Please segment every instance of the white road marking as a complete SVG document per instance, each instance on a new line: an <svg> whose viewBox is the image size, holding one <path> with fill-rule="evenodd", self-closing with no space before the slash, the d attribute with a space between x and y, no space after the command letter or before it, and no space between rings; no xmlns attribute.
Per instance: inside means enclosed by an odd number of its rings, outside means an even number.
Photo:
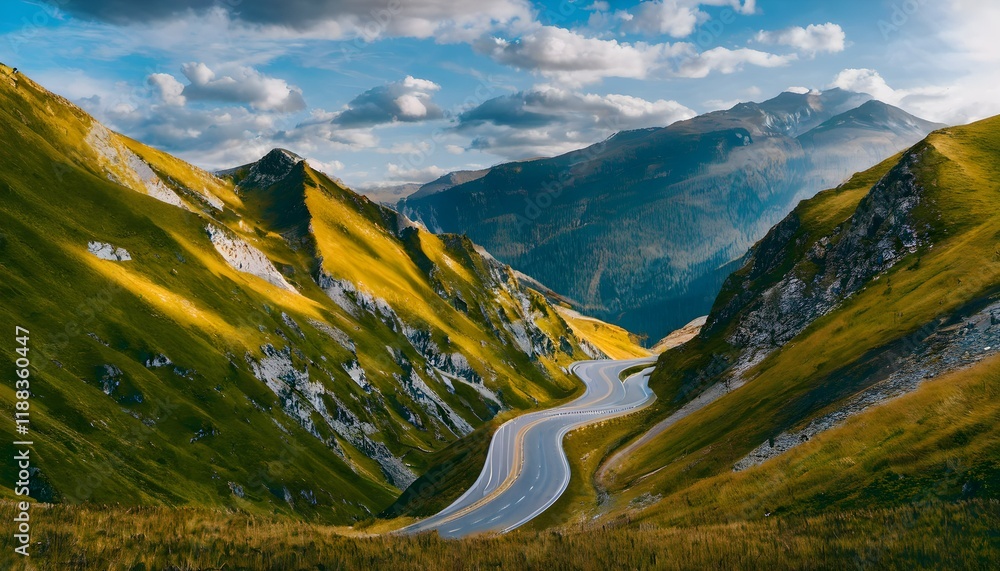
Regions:
<svg viewBox="0 0 1000 571"><path fill-rule="evenodd" d="M615 363L607 362L598 363L594 362L574 364L572 369L586 384L585 392L571 408L558 411L542 411L522 416L498 428L490 447L488 472L482 502L475 510L480 513L490 511L501 496L495 493L508 478L521 482L525 481L529 461L526 456L516 466L514 461L519 449L523 453L531 449L528 443L530 439L528 433L519 447L518 440L522 426L538 421L545 426L528 430L532 435L541 434L550 435L546 429L553 425L556 429L555 451L562 451L561 438L574 427L585 425L602 416L617 415L644 405L653 394L648 386L640 386L637 395L632 384L648 381L648 375L634 375L631 383L613 383L611 375L617 368L634 364L634 360ZM534 496L528 507L533 512L515 522L504 522L502 532L507 532L529 521L554 503L566 488L569 476L565 458L559 458L561 466L555 469L547 469L544 454L547 445L552 444L546 438L544 446L541 440L536 441L536 448L542 455L532 484L529 489L532 493L544 472L548 478L563 478L558 491ZM490 527L505 516L504 510L525 500L527 493L519 499L500 508L486 524L481 523L494 514L486 513L473 523L447 531L448 534L464 535ZM455 520L457 516L449 517L445 514L426 519L413 529L431 529ZM595 381L601 377L609 385L600 395L596 394L599 389ZM434 526L434 521L443 519L442 523ZM641 398L642 402L635 402L635 397ZM514 511L515 519L522 517ZM469 501L458 502L469 506ZM468 498L474 497L471 489ZM562 416L565 421L555 419Z"/></svg>

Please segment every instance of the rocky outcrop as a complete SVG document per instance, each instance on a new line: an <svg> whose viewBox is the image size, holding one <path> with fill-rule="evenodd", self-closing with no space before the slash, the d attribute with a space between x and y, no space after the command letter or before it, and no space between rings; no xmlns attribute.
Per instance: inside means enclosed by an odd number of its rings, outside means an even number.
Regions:
<svg viewBox="0 0 1000 571"><path fill-rule="evenodd" d="M741 471L760 464L791 449L825 431L840 425L847 419L887 400L914 391L924 382L947 372L966 367L1000 351L1000 303L995 303L973 315L954 324L930 323L907 341L889 349L898 352L894 359L891 373L835 410L811 421L805 427L798 430L783 432L757 447L734 465L733 471Z"/></svg>
<svg viewBox="0 0 1000 571"><path fill-rule="evenodd" d="M108 179L161 201L178 207L188 209L182 200L173 190L166 186L153 169L135 153L114 139L114 134L101 124L94 122L88 135L86 141L102 160L102 165Z"/></svg>
<svg viewBox="0 0 1000 571"><path fill-rule="evenodd" d="M923 152L919 144L911 150L877 183L860 203L851 218L837 227L827 236L809 236L803 230L795 211L779 224L754 248L746 266L728 279L722 295L730 294L729 301L712 312L705 329L707 334L728 330L728 341L742 352L735 368L737 373L755 364L798 334L817 318L827 313L907 255L916 251L925 238L928 228L918 228L911 213L921 200L922 190L912 170ZM772 285L766 285L777 276L781 277ZM785 265L790 269L780 273Z"/></svg>
<svg viewBox="0 0 1000 571"><path fill-rule="evenodd" d="M266 189L286 177L298 163L304 160L301 156L284 149L276 148L271 151L260 160L250 166L244 177L239 181L238 189L251 188ZM232 174L246 167L237 167L239 168L219 172L220 175Z"/></svg>
<svg viewBox="0 0 1000 571"><path fill-rule="evenodd" d="M339 329L328 324L314 319L309 320L310 325L327 335L345 349L352 353L356 353L356 346L352 339L345 333Z"/></svg>
<svg viewBox="0 0 1000 571"><path fill-rule="evenodd" d="M132 258L128 251L123 248L117 248L110 244L101 242L92 241L88 243L88 251L99 259L111 261L130 261Z"/></svg>
<svg viewBox="0 0 1000 571"><path fill-rule="evenodd" d="M323 439L315 424L313 413L317 414L329 427L363 453L377 462L388 480L394 485L402 489L414 481L417 477L400 459L393 456L385 444L374 440L369 435L377 431L374 426L361 420L330 393L326 389L322 383L311 380L308 369L298 370L292 359L292 351L287 347L279 351L269 344L261 348L264 357L255 360L248 352L246 359L255 377L265 383L278 397L283 411L316 438ZM327 442L332 449L336 446L336 442ZM334 403L333 411L328 405L328 400Z"/></svg>
<svg viewBox="0 0 1000 571"><path fill-rule="evenodd" d="M205 227L215 249L219 252L229 265L238 271L254 275L276 286L295 292L295 288L288 283L263 252L252 246L240 238L232 235L216 226L210 224Z"/></svg>

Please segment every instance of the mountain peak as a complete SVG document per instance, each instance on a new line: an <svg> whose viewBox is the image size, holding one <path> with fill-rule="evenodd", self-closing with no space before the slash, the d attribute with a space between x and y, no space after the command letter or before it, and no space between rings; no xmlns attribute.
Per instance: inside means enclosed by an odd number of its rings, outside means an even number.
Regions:
<svg viewBox="0 0 1000 571"><path fill-rule="evenodd" d="M276 147L267 153L258 163L269 160L291 161L295 163L305 160L304 158L297 154L284 148Z"/></svg>
<svg viewBox="0 0 1000 571"><path fill-rule="evenodd" d="M802 135L803 141L818 134L834 130L843 130L847 128L875 129L896 134L907 133L909 138L919 138L934 130L945 127L945 125L928 121L915 116L897 107L875 99L871 99L859 106L831 118L819 125L811 131Z"/></svg>
<svg viewBox="0 0 1000 571"><path fill-rule="evenodd" d="M281 148L274 148L257 161L229 169L217 171L215 175L231 177L239 189L249 189L254 188L265 189L273 185L290 174L299 163L304 162L304 158L291 151Z"/></svg>
<svg viewBox="0 0 1000 571"><path fill-rule="evenodd" d="M302 157L292 152L282 148L275 148L251 166L248 179L254 176L268 178L276 180L283 178L299 163L305 160ZM240 186L244 185L248 182L245 180ZM265 186L258 183L253 186Z"/></svg>

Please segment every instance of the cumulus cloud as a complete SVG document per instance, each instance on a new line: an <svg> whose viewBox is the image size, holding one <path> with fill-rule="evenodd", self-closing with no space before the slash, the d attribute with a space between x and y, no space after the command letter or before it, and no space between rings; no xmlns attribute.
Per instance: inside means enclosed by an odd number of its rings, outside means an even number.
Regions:
<svg viewBox="0 0 1000 571"><path fill-rule="evenodd" d="M220 75L201 62L193 62L182 65L182 72L190 83L184 87L180 95L188 100L197 101L217 101L231 103L245 104L255 109L265 111L293 112L305 109L306 105L300 89L291 86L283 80L266 76L251 67L234 66ZM149 79L163 91L161 85L165 85L174 90L179 83L171 75L172 83L161 74L156 74Z"/></svg>
<svg viewBox="0 0 1000 571"><path fill-rule="evenodd" d="M981 84L977 77L964 77L957 79L955 83L944 85L931 85L908 88L892 88L877 70L863 68L843 70L837 74L830 86L867 93L884 102L898 106L911 113L922 118L948 124L962 124L1000 113L1000 90L995 83Z"/></svg>
<svg viewBox="0 0 1000 571"><path fill-rule="evenodd" d="M494 98L460 115L457 131L472 136L471 148L515 159L562 153L596 142L618 131L653 126L663 126L695 115L694 111L675 101L662 100L650 101L633 96L616 94L603 95L578 93L555 87L549 87Z"/></svg>
<svg viewBox="0 0 1000 571"><path fill-rule="evenodd" d="M755 37L756 41L765 44L777 44L791 47L803 53L814 55L818 53L834 53L844 51L846 35L840 26L830 22L823 24L811 24L804 28L797 26L778 31L759 31Z"/></svg>
<svg viewBox="0 0 1000 571"><path fill-rule="evenodd" d="M339 114L319 109L313 109L308 119L297 124L292 128L283 130L275 134L275 140L306 153L317 153L324 150L353 151L377 148L380 140L371 128L348 128L335 124L334 120Z"/></svg>
<svg viewBox="0 0 1000 571"><path fill-rule="evenodd" d="M575 31L552 26L543 26L533 32L513 41L497 37L482 39L474 44L475 49L500 63L525 70L536 71L544 76L554 78L565 84L579 85L598 81L606 77L620 77L642 79L662 66L666 58L685 51L684 47L676 48L668 44L628 43L587 37Z"/></svg>
<svg viewBox="0 0 1000 571"><path fill-rule="evenodd" d="M838 73L831 84L831 87L836 87L851 91L866 93L884 102L892 104L899 103L902 97L900 93L890 87L881 75L875 70L866 68L856 69L845 69Z"/></svg>
<svg viewBox="0 0 1000 571"><path fill-rule="evenodd" d="M508 26L532 20L533 9L530 0L479 0L475 2L455 2L451 0L396 0L374 3L369 0L295 0L279 2L272 0L241 0L237 2L208 0L147 0L143 2L130 2L122 0L75 0L65 4L64 10L89 18L116 24L142 24L183 19L194 20L212 13L222 13L235 24L270 34L294 33L329 39L362 38L367 41L394 36L438 39L447 41L475 37L499 25Z"/></svg>
<svg viewBox="0 0 1000 571"><path fill-rule="evenodd" d="M150 75L147 79L148 84L152 87L159 97L165 104L175 106L182 106L186 104L186 98L183 94L184 89L184 85L173 76L169 74L159 73L155 73Z"/></svg>
<svg viewBox="0 0 1000 571"><path fill-rule="evenodd" d="M746 64L768 68L785 66L798 58L795 54L779 55L746 48L732 50L722 47L718 47L700 53L688 59L681 64L678 74L684 77L695 78L705 77L714 71L726 74L741 70Z"/></svg>
<svg viewBox="0 0 1000 571"><path fill-rule="evenodd" d="M402 80L373 88L357 96L347 104L347 108L331 120L335 124L347 127L364 127L397 122L417 122L444 118L444 111L432 101L433 93L440 90L440 86L432 81L408 76Z"/></svg>
<svg viewBox="0 0 1000 571"><path fill-rule="evenodd" d="M158 105L147 108L109 101L96 97L82 100L84 108L100 117L112 127L153 146L164 149L194 163L207 168L223 168L245 163L259 158L275 145L271 137L275 131L275 117L268 113L258 113L241 106L230 106L207 109L176 105Z"/></svg>
<svg viewBox="0 0 1000 571"><path fill-rule="evenodd" d="M307 158L306 161L310 167L331 176L344 170L345 166L341 161L337 160L328 161L324 162L313 158Z"/></svg>
<svg viewBox="0 0 1000 571"><path fill-rule="evenodd" d="M732 73L747 65L766 67L783 66L798 58L795 54L781 55L745 48L732 50L722 46L699 53L694 45L686 42L668 43L623 42L617 40L589 37L577 31L551 26L543 26L513 41L498 37L482 38L474 44L475 49L500 63L535 73L571 88L597 82L610 77L640 79L675 76L701 78L712 72Z"/></svg>
<svg viewBox="0 0 1000 571"><path fill-rule="evenodd" d="M709 14L701 10L699 6L728 6L742 14L753 14L756 9L755 0L746 0L742 3L738 0L656 0L641 2L638 6L626 12L627 16L622 17L624 31L654 35L668 35L675 38L683 38L692 34L699 25L709 19Z"/></svg>

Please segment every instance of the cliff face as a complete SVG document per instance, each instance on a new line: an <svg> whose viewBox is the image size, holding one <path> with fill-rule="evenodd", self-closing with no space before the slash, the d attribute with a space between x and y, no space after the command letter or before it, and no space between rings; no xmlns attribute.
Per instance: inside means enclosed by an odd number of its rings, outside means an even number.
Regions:
<svg viewBox="0 0 1000 571"><path fill-rule="evenodd" d="M913 212L922 199L923 191L913 171L924 151L923 145L919 145L905 153L895 166L875 184L850 218L834 227L831 232L817 235L803 228L799 212L793 212L774 228L753 248L745 266L727 280L720 298L723 302L713 309L703 334L707 336L725 329L728 342L742 351L740 362L744 365L756 362L797 335L816 319L827 313L907 255L916 251L925 241L929 227L914 220Z"/></svg>

